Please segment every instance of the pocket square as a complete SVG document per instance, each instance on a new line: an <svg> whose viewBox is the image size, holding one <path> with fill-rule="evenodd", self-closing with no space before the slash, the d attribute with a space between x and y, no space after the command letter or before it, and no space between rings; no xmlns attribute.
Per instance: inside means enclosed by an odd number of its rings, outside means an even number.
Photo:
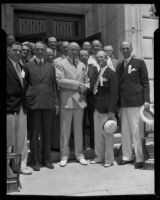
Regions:
<svg viewBox="0 0 160 200"><path fill-rule="evenodd" d="M131 72L133 71L137 71L137 69L133 68L132 67Z"/></svg>

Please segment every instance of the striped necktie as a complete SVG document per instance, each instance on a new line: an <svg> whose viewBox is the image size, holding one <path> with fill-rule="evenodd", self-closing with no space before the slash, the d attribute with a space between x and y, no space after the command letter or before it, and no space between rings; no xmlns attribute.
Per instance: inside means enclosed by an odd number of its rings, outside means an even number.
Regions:
<svg viewBox="0 0 160 200"><path fill-rule="evenodd" d="M21 74L21 72L22 74L21 69L18 63L16 63L16 71L20 80L20 81L23 87L23 80Z"/></svg>
<svg viewBox="0 0 160 200"><path fill-rule="evenodd" d="M93 94L95 95L98 91L98 85L100 80L101 72L101 68L97 77L96 82L93 88Z"/></svg>

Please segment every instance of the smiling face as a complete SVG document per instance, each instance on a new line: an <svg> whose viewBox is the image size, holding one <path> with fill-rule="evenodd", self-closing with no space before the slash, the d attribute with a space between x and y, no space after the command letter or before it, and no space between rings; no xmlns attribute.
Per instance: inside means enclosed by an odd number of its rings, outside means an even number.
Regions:
<svg viewBox="0 0 160 200"><path fill-rule="evenodd" d="M51 49L55 50L57 46L57 39L55 37L52 37L48 38L48 45Z"/></svg>
<svg viewBox="0 0 160 200"><path fill-rule="evenodd" d="M83 49L89 52L90 52L91 48L91 46L90 42L84 42L82 46Z"/></svg>
<svg viewBox="0 0 160 200"><path fill-rule="evenodd" d="M22 56L25 60L26 59L30 56L31 52L29 47L25 45L23 45L22 48Z"/></svg>
<svg viewBox="0 0 160 200"><path fill-rule="evenodd" d="M132 48L132 44L130 42L126 41L122 42L120 50L125 59L129 58L131 56Z"/></svg>
<svg viewBox="0 0 160 200"><path fill-rule="evenodd" d="M96 59L98 64L99 64L100 67L102 67L106 66L107 62L107 57L105 52L103 51L99 51L96 55Z"/></svg>
<svg viewBox="0 0 160 200"><path fill-rule="evenodd" d="M80 53L80 58L81 62L84 62L82 63L87 64L89 56L88 53L89 52L85 50L81 50Z"/></svg>

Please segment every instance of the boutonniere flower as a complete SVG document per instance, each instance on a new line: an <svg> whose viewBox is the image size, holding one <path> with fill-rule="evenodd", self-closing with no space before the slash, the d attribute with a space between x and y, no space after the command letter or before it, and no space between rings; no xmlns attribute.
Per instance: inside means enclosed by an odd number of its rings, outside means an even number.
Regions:
<svg viewBox="0 0 160 200"><path fill-rule="evenodd" d="M24 78L25 77L25 73L23 69L22 68L21 77Z"/></svg>
<svg viewBox="0 0 160 200"><path fill-rule="evenodd" d="M128 74L132 73L131 72L131 70L132 66L130 64L128 67Z"/></svg>

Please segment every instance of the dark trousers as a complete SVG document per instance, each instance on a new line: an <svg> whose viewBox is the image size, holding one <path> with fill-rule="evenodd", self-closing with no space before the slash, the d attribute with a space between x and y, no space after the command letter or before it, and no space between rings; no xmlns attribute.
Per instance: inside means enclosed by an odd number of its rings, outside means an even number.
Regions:
<svg viewBox="0 0 160 200"><path fill-rule="evenodd" d="M54 112L53 110L41 109L37 109L35 110L31 110L30 115L30 120L32 121L32 125L30 127L30 142L31 160L33 164L35 164L40 163L39 148L40 148L39 141L39 136L41 136L42 158L42 162L50 162L51 143L51 133L52 121Z"/></svg>
<svg viewBox="0 0 160 200"><path fill-rule="evenodd" d="M51 149L56 150L58 150L59 152L60 148L60 116L58 113L57 115L53 115L52 122L52 127L51 142Z"/></svg>
<svg viewBox="0 0 160 200"><path fill-rule="evenodd" d="M94 97L92 95L88 94L87 97L87 109L86 107L84 111L83 126L83 132L84 134L85 125L87 114L88 114L89 125L89 129L90 143L90 147L94 149L94 120L93 113L94 115L95 106ZM85 144L85 138L83 135L83 144Z"/></svg>

